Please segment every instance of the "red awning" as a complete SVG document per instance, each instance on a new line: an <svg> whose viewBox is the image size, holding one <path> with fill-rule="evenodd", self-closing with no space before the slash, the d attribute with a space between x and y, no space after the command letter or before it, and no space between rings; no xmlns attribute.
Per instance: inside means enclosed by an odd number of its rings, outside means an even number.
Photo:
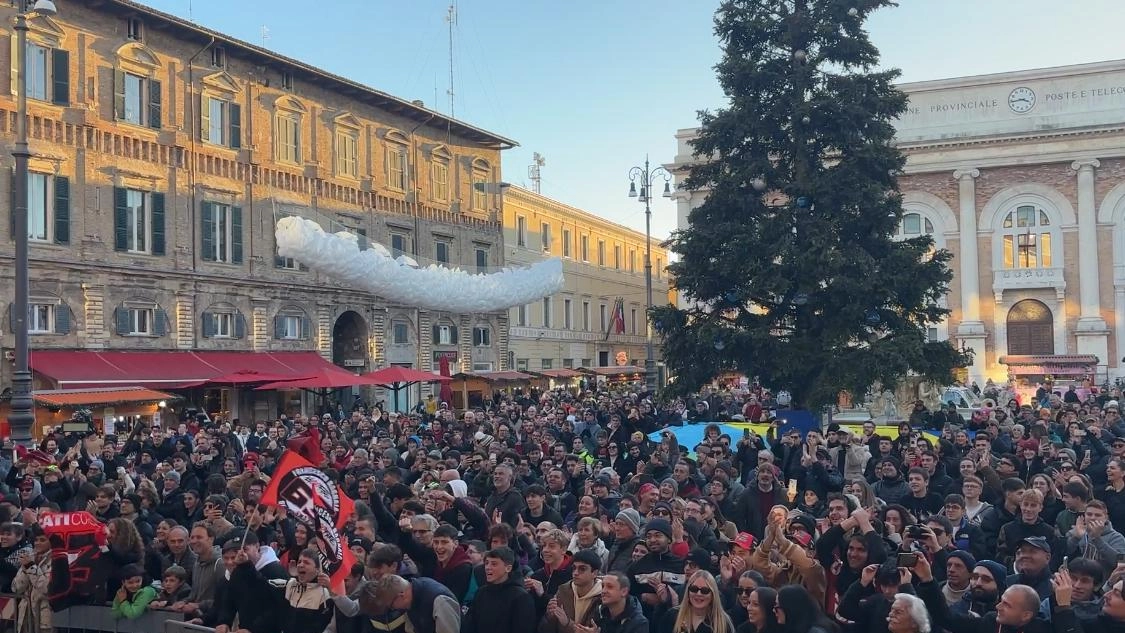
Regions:
<svg viewBox="0 0 1125 633"><path fill-rule="evenodd" d="M155 402L173 400L176 396L153 390L135 387L110 388L34 391L33 396L34 400L40 404L58 406L97 405L138 402Z"/></svg>
<svg viewBox="0 0 1125 633"><path fill-rule="evenodd" d="M450 382L451 378L433 373L400 366L389 366L363 375L374 385L388 386L400 383L433 382Z"/></svg>
<svg viewBox="0 0 1125 633"><path fill-rule="evenodd" d="M178 389L197 386L217 377L244 371L253 371L283 377L290 380L311 376L325 366L339 369L314 352L232 352L192 351L109 351L33 350L30 355L30 363L33 370L57 383L60 388L70 389L119 386L134 386L161 389Z"/></svg>

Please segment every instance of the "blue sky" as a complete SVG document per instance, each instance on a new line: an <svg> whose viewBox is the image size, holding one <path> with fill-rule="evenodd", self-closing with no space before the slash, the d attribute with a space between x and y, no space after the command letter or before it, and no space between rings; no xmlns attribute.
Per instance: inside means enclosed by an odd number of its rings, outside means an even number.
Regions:
<svg viewBox="0 0 1125 633"><path fill-rule="evenodd" d="M459 0L454 39L455 116L518 141L521 146L504 154L504 180L526 186L533 151L546 156L541 189L546 195L643 231L643 206L626 197L628 168L643 161L647 152L656 163L669 162L675 153L674 130L695 125L695 111L723 104L712 67L720 55L712 30L712 17L719 0L652 0L645 3L605 0L550 2L539 0ZM448 0L238 0L142 0L154 7L261 45L263 25L269 32L266 47L405 98L420 99L442 112L449 112ZM867 23L873 42L881 49L884 66L902 68L904 82L1125 58L1125 40L1118 32L1125 12L1122 0L901 0L901 7L879 11ZM675 208L661 199L653 206L653 235L663 237L675 228Z"/></svg>

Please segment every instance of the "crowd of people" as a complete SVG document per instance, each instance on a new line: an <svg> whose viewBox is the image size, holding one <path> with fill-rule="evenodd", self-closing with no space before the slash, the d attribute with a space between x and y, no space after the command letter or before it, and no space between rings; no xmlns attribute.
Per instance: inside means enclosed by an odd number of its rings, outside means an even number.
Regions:
<svg viewBox="0 0 1125 633"><path fill-rule="evenodd" d="M1113 389L1081 400L1045 389L1032 403L1011 399L963 418L957 411L928 411L921 401L902 424L790 429L773 417L778 400L758 387L744 393L708 392L689 400L656 405L639 386L516 393L459 413L432 398L411 412L384 411L357 403L354 410L243 423L192 417L168 429L138 424L128 436L51 434L34 451L6 445L0 468L9 492L0 498L0 591L17 595L19 630L50 630L51 543L38 524L45 513L85 510L105 524L110 575L93 601L106 603L120 619L160 610L222 633L533 633L1103 633L1125 632L1125 537L1114 528L1125 524L1125 424ZM356 503L342 536L358 562L340 587L324 568L326 542L282 509L260 503L279 460L297 438L309 458ZM702 442L686 446L676 439L681 428L705 424ZM724 432L745 421L765 421L766 431Z"/></svg>

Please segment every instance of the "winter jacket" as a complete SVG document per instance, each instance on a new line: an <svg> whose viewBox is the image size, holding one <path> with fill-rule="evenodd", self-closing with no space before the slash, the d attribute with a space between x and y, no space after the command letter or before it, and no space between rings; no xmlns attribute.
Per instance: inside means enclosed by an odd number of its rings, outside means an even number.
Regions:
<svg viewBox="0 0 1125 633"><path fill-rule="evenodd" d="M955 549L959 549L971 553L976 560L987 560L991 552L987 547L983 532L979 526L963 518L959 525L954 526L954 532L951 543Z"/></svg>
<svg viewBox="0 0 1125 633"><path fill-rule="evenodd" d="M277 601L283 614L279 622L282 626L281 630L287 633L323 632L334 614L331 596L328 590L315 583L303 583L294 578L287 580L271 580L270 585L281 592L281 600Z"/></svg>
<svg viewBox="0 0 1125 633"><path fill-rule="evenodd" d="M1075 534L1072 529L1066 537L1066 555L1072 558L1086 558L1100 562L1108 575L1116 567L1118 555L1125 554L1125 536L1113 529L1112 523L1108 521L1100 537L1093 538L1087 533L1080 537Z"/></svg>
<svg viewBox="0 0 1125 633"><path fill-rule="evenodd" d="M911 493L907 483L899 473L894 479L881 478L872 485L873 493L879 498L889 505L898 503L905 497Z"/></svg>
<svg viewBox="0 0 1125 633"><path fill-rule="evenodd" d="M24 632L28 615L33 614L39 629L47 631L52 630L52 610L48 601L48 590L51 568L51 557L48 553L29 565L19 567L12 584L12 591L19 596L24 597L19 600L17 617L18 621L17 630Z"/></svg>
<svg viewBox="0 0 1125 633"><path fill-rule="evenodd" d="M632 553L637 543L642 542L642 538L637 537L621 541L616 541L610 546L606 561L603 567L603 571L607 572L614 571L625 573L632 562Z"/></svg>
<svg viewBox="0 0 1125 633"><path fill-rule="evenodd" d="M764 537L764 530L766 518L769 508L763 514L758 498L763 494L756 483L752 482L739 496L737 500L734 513L726 517L735 523L739 530L751 533L759 540ZM779 483L775 483L769 496L771 497L770 507L786 503L785 491Z"/></svg>
<svg viewBox="0 0 1125 633"><path fill-rule="evenodd" d="M517 575L510 575L505 582L498 584L489 583L479 587L472 604L462 618L460 633L525 633L533 629L538 621L536 615L536 607L534 599L522 585L522 579Z"/></svg>
<svg viewBox="0 0 1125 633"><path fill-rule="evenodd" d="M578 599L575 587L571 581L560 586L555 597L559 605L570 620L575 621L576 606ZM597 608L600 604L601 580L596 580L582 600L587 601L587 607L581 618L577 619L577 623L583 626L590 626L594 621ZM538 633L567 633L573 630L573 626L563 627L559 621L547 615L540 621Z"/></svg>
<svg viewBox="0 0 1125 633"><path fill-rule="evenodd" d="M656 633L680 633L675 628L675 623L679 613L679 607L675 607L665 612L660 618L657 624ZM698 628L693 629L689 629L689 633L713 633L714 629L708 622L701 622ZM730 620L728 615L723 611L719 611L721 617L727 620L725 630L730 631L734 630L733 624Z"/></svg>
<svg viewBox="0 0 1125 633"><path fill-rule="evenodd" d="M527 506L524 497L518 489L514 486L504 493L494 492L488 498L484 508L486 517L491 518L495 510L500 509L502 516L502 521L507 524L513 526L517 524L520 512Z"/></svg>
<svg viewBox="0 0 1125 633"><path fill-rule="evenodd" d="M825 570L817 559L809 556L805 549L787 539L780 542L779 551L784 563L771 562L770 553L759 546L753 551L748 568L762 574L769 586L777 588L787 584L801 584L818 604L823 604L826 587L826 579Z"/></svg>
<svg viewBox="0 0 1125 633"><path fill-rule="evenodd" d="M218 619L218 623L231 626L237 615L239 628L246 629L252 633L274 633L281 628L280 600L266 578L249 561L238 565L232 572L226 593L222 603Z"/></svg>
<svg viewBox="0 0 1125 633"><path fill-rule="evenodd" d="M892 604L876 587L874 582L869 585L864 585L860 582L853 582L843 594L837 610L838 617L855 623L851 630L867 633L888 633L887 620ZM900 593L914 594L912 586L908 583L899 588Z"/></svg>
<svg viewBox="0 0 1125 633"><path fill-rule="evenodd" d="M115 597L112 606L112 612L115 618L121 618L136 619L145 613L149 604L156 598L156 590L150 586L144 586L136 592L127 596L125 600L119 600Z"/></svg>
<svg viewBox="0 0 1125 633"><path fill-rule="evenodd" d="M937 583L930 581L919 583L916 587L918 595L927 605L935 630L940 627L952 633L1053 633L1061 629L1052 628L1052 624L1039 619L1032 619L1025 627L1001 626L996 623L996 611L991 611L981 616L956 614L952 613L942 596Z"/></svg>
<svg viewBox="0 0 1125 633"><path fill-rule="evenodd" d="M806 490L813 490L820 499L826 499L829 492L840 492L843 487L844 480L841 474L834 468L830 466L827 467L820 461L814 463L804 471L798 487L802 493Z"/></svg>
<svg viewBox="0 0 1125 633"><path fill-rule="evenodd" d="M838 471L842 473L845 480L850 480L863 478L865 467L870 457L869 447L863 444L849 444L828 449L833 463Z"/></svg>
<svg viewBox="0 0 1125 633"><path fill-rule="evenodd" d="M992 552L996 551L998 538L1002 527L1006 524L1017 519L1016 515L1008 511L1004 505L1000 504L983 511L978 516L979 520L978 522L984 535L987 550Z"/></svg>
<svg viewBox="0 0 1125 633"><path fill-rule="evenodd" d="M625 607L621 614L615 617L611 616L608 609L605 605L598 604L595 616L595 622L600 633L649 633L649 622L643 614L639 601L634 597L630 596L627 600Z"/></svg>
<svg viewBox="0 0 1125 633"><path fill-rule="evenodd" d="M1055 554L1053 558L1058 559L1058 545L1059 535L1053 526L1045 523L1038 515L1034 524L1027 524L1020 518L1003 525L999 533L995 550L997 558L995 560L1009 567L1014 562L1017 546L1022 539L1036 536L1044 537L1051 546L1051 551Z"/></svg>

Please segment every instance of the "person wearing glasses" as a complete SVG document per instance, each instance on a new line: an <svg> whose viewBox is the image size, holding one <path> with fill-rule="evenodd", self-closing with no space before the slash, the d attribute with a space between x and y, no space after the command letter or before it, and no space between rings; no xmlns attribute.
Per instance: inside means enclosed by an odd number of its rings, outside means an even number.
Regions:
<svg viewBox="0 0 1125 633"><path fill-rule="evenodd" d="M713 575L704 570L693 573L687 582L684 603L669 610L660 620L656 628L657 633L734 633L734 626L722 606L717 584Z"/></svg>

